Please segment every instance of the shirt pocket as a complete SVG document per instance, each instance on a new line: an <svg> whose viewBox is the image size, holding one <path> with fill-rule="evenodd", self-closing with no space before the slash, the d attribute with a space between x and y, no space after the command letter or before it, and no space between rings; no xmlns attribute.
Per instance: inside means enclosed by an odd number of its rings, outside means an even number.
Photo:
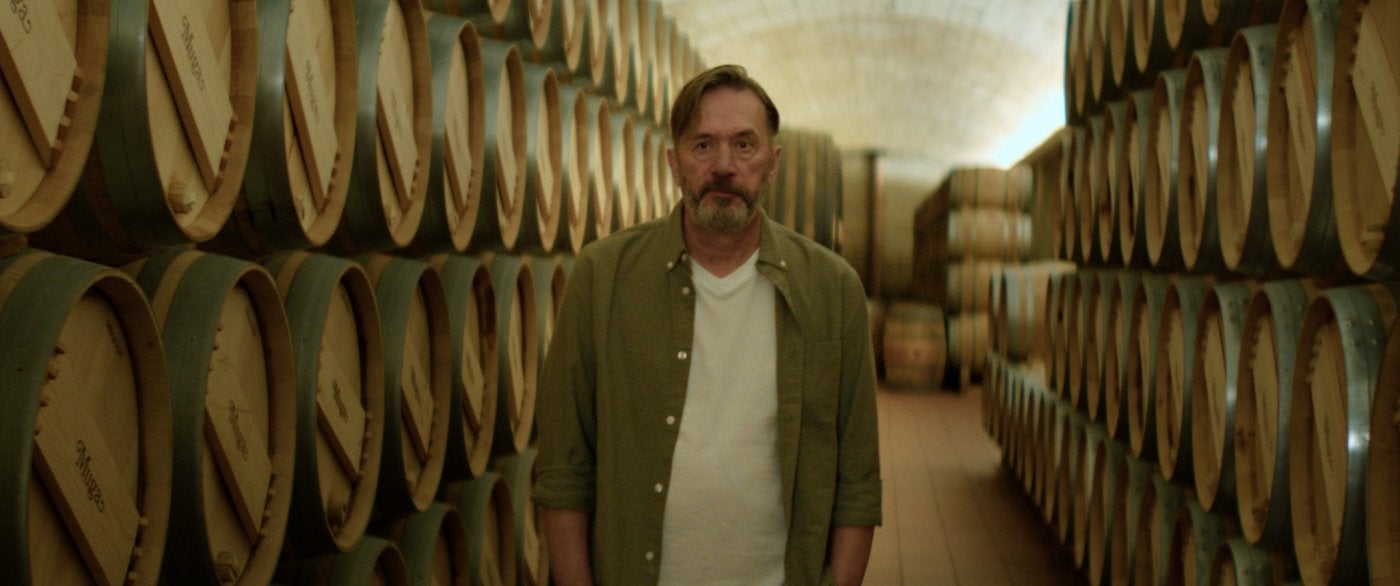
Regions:
<svg viewBox="0 0 1400 586"><path fill-rule="evenodd" d="M815 426L818 431L830 430L834 432L839 404L841 372L841 343L837 341L809 342L806 346L803 382L803 418L804 426Z"/></svg>

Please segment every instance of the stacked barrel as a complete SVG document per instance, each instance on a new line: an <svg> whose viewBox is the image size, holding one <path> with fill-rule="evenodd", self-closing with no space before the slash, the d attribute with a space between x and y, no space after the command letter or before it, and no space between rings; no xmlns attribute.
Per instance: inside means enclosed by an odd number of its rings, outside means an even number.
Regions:
<svg viewBox="0 0 1400 586"><path fill-rule="evenodd" d="M1400 104L1400 47L1391 32L1400 21L1400 2L1374 0L1301 0L1242 2L1085 0L1072 2L1068 17L1066 96L1071 124L1025 160L1061 200L1051 224L1056 255L1078 266L1050 284L1049 384L1003 357L994 357L988 426L1013 470L1092 583L1400 584L1400 527L1395 488L1400 479L1400 426L1396 417L1400 385L1397 273L1400 206L1396 206Z"/></svg>
<svg viewBox="0 0 1400 586"><path fill-rule="evenodd" d="M703 66L693 47L654 0L390 0L185 3L159 0L92 10L70 0L28 0L6 28L0 118L0 348L4 479L0 573L5 583L398 583L429 578L445 582L547 584L547 556L530 501L536 380L574 254L589 241L668 214L680 196L666 158L669 106L674 93ZM830 246L839 245L839 159L829 137L796 129L780 139L793 167L778 174L771 202L795 228Z"/></svg>
<svg viewBox="0 0 1400 586"><path fill-rule="evenodd" d="M947 360L950 372L957 373L960 388L965 388L984 374L993 335L993 307L999 291L1000 276L1005 266L1014 265L1031 256L1032 220L1028 211L1032 206L1031 176L1023 169L1005 170L993 168L962 167L953 169L933 192L919 206L914 221L914 290L919 301L941 309L946 317ZM886 347L886 368L891 357Z"/></svg>

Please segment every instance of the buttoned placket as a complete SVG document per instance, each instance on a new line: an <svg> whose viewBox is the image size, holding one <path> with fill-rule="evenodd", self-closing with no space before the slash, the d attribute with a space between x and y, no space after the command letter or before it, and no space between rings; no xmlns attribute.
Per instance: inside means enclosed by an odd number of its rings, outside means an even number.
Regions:
<svg viewBox="0 0 1400 586"><path fill-rule="evenodd" d="M680 252L674 260L666 262L665 269L667 276L670 309L667 313L672 321L671 328L675 335L671 341L674 345L668 350L674 357L675 376L666 378L677 381L680 388L668 393L674 398L664 411L661 423L673 450L679 435L679 426L684 405L685 387L688 382L694 330L695 292L690 270L688 253ZM664 510L670 469L670 453L657 471L660 476L649 488L649 492L657 498L657 506ZM658 571L659 541L642 553L642 558L652 571Z"/></svg>

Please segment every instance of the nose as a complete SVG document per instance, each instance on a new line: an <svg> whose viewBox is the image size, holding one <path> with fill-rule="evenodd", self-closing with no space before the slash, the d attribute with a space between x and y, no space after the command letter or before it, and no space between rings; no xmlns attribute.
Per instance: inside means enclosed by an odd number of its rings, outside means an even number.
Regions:
<svg viewBox="0 0 1400 586"><path fill-rule="evenodd" d="M735 165L736 157L731 147L726 144L722 144L716 150L714 158L711 165L711 173L718 178L730 178L737 174L737 169Z"/></svg>

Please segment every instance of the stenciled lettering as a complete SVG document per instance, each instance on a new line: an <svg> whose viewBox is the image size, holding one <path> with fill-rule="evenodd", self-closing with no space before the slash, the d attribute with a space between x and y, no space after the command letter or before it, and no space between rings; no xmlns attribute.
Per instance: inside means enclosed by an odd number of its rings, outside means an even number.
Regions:
<svg viewBox="0 0 1400 586"><path fill-rule="evenodd" d="M189 16L182 16L182 21L181 40L191 67L191 72L195 79L197 84L201 91L205 90L205 83L202 68L194 48L194 35Z"/></svg>
<svg viewBox="0 0 1400 586"><path fill-rule="evenodd" d="M77 459L75 463L85 487L88 499L94 503L99 513L105 513L105 503L99 482L92 467L92 458L84 441L80 439L76 443L76 449Z"/></svg>
<svg viewBox="0 0 1400 586"><path fill-rule="evenodd" d="M29 17L29 11L28 0L9 0L9 4L12 14L18 17L21 23L23 30L26 34L32 32L32 22Z"/></svg>
<svg viewBox="0 0 1400 586"><path fill-rule="evenodd" d="M246 438L240 425L240 416L236 405L234 401L230 400L228 404L228 423L232 427L235 437L235 444L243 459L247 460L249 456L249 448Z"/></svg>

